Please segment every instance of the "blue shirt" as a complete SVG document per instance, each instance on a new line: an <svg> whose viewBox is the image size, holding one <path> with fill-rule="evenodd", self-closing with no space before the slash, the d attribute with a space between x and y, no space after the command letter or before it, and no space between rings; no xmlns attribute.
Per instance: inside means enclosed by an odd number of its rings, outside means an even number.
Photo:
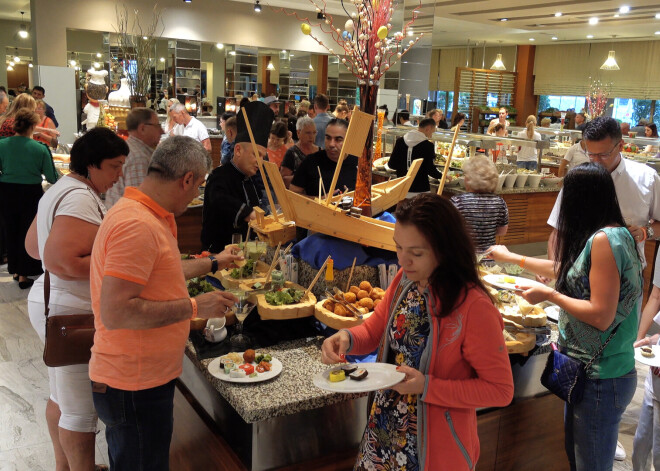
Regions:
<svg viewBox="0 0 660 471"><path fill-rule="evenodd" d="M317 115L313 120L316 126L317 133L315 143L320 149L325 149L325 130L328 124L333 118L333 116L326 112Z"/></svg>
<svg viewBox="0 0 660 471"><path fill-rule="evenodd" d="M229 163L233 158L235 142L229 142L226 138L222 140L221 151L221 165L225 165Z"/></svg>

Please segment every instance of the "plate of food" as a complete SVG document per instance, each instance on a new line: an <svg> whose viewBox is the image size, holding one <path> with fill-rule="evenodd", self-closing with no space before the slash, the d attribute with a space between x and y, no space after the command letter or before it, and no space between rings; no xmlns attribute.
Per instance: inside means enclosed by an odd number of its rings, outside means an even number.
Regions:
<svg viewBox="0 0 660 471"><path fill-rule="evenodd" d="M400 382L405 378L405 374L396 370L396 365L385 363L361 363L357 364L348 364L332 367L316 374L313 379L314 385L321 389L332 392L345 393L356 393L369 392L392 387Z"/></svg>
<svg viewBox="0 0 660 471"><path fill-rule="evenodd" d="M516 291L523 291L528 288L537 286L540 287L546 286L541 283L530 279L511 275L493 274L488 274L483 277L483 280L487 283L498 288Z"/></svg>
<svg viewBox="0 0 660 471"><path fill-rule="evenodd" d="M638 347L634 349L635 353L634 358L639 362L652 367L660 367L660 345L650 345L646 346Z"/></svg>
<svg viewBox="0 0 660 471"><path fill-rule="evenodd" d="M307 296L303 298L305 288L299 285L287 281L282 289L256 294L256 303L258 307L258 313L262 319L281 320L308 317L314 315L315 306L317 302L316 297L310 292Z"/></svg>
<svg viewBox="0 0 660 471"><path fill-rule="evenodd" d="M388 162L389 161L389 157L381 157L383 158L376 159L373 163L373 167L377 169L378 170L385 170L385 166Z"/></svg>
<svg viewBox="0 0 660 471"><path fill-rule="evenodd" d="M215 377L227 382L238 383L255 383L269 380L279 375L283 368L281 362L269 354L248 349L244 352L233 352L214 359L209 363L208 368L209 373Z"/></svg>

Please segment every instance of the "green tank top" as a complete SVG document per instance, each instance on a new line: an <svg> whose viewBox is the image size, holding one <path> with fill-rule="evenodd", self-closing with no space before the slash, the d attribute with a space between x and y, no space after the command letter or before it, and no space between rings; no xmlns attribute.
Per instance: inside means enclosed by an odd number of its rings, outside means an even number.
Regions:
<svg viewBox="0 0 660 471"><path fill-rule="evenodd" d="M606 234L615 259L620 280L620 293L615 318L606 331L602 332L598 329L575 318L568 312L561 309L559 317L559 346L567 350L569 355L587 364L608 338L614 328L619 326L616 333L601 355L593 364L587 373L589 378L609 379L621 376L632 370L635 365L633 343L636 339L638 322L638 305L641 301L642 287L642 267L633 237L625 227L608 227L600 230L589 238L583 250L567 274L568 296L578 299L590 299L591 292L589 276L591 261L591 249L594 236L600 231Z"/></svg>

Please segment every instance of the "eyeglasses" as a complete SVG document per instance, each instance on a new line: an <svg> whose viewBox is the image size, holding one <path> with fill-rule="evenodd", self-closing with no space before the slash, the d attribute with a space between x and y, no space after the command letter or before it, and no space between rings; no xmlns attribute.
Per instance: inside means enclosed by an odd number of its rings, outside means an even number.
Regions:
<svg viewBox="0 0 660 471"><path fill-rule="evenodd" d="M607 153L592 153L587 150L585 150L586 155L591 159L605 159L609 157L612 153L619 145L622 141L618 141Z"/></svg>

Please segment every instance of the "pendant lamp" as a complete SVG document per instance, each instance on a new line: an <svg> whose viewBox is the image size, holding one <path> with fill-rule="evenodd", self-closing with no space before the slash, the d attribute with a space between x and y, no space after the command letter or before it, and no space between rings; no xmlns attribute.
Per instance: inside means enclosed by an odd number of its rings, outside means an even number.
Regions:
<svg viewBox="0 0 660 471"><path fill-rule="evenodd" d="M506 70L506 68L502 60L502 54L498 53L496 57L496 59L491 67L492 70Z"/></svg>
<svg viewBox="0 0 660 471"><path fill-rule="evenodd" d="M600 68L600 69L605 70L620 70L620 68L617 63L615 57L615 52L616 51L612 50L608 52L608 57L606 60Z"/></svg>

